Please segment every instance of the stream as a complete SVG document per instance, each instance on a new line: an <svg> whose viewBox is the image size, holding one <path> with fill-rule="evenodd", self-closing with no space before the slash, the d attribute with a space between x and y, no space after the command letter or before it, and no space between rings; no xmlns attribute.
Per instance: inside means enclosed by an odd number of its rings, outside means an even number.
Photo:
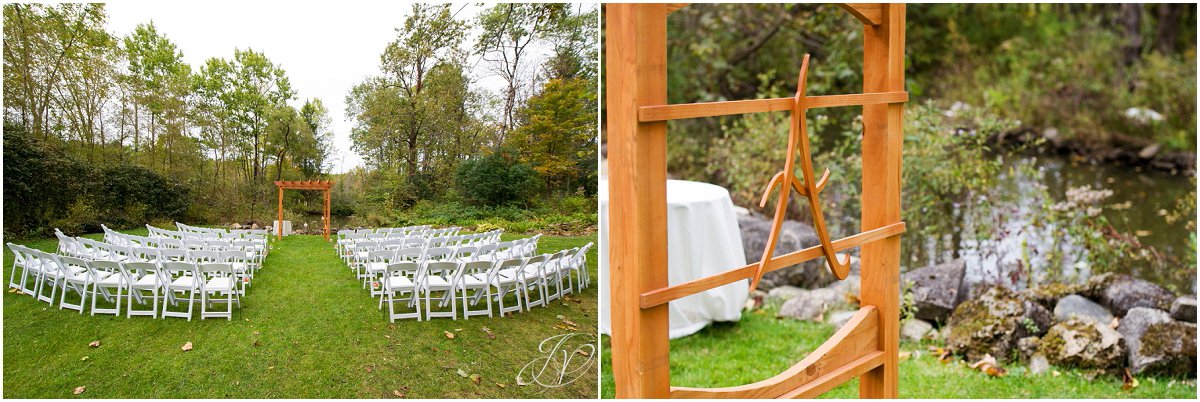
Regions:
<svg viewBox="0 0 1200 402"><path fill-rule="evenodd" d="M995 207L990 210L974 210L963 202L947 205L943 214L931 214L939 229L926 234L912 228L903 236L902 255L905 267L912 268L947 262L960 257L966 261L966 280L970 282L1010 282L1022 288L1012 276L1019 271L1030 273L1034 282L1046 281L1055 272L1066 282L1080 282L1099 272L1125 273L1187 293L1196 293L1196 269L1183 262L1192 251L1188 223L1194 215L1170 222L1166 215L1177 209L1177 201L1196 191L1195 178L1113 164L1101 165L1074 162L1065 157L1016 155L1009 158L1012 166L1026 165L1032 169L1013 169L1002 172L997 179L1001 199L991 200ZM1067 189L1083 186L1111 190L1112 194L1102 204L1106 206L1101 213L1118 232L1135 234L1140 242L1175 260L1162 268L1149 268L1145 264L1127 263L1123 260L1106 267L1095 267L1078 239L1051 225L1034 224L1047 193L1053 198L1052 203L1065 201ZM1058 270L1053 270L1047 258L1038 258L1043 252L1057 248L1064 256ZM971 236L977 231L986 235Z"/></svg>

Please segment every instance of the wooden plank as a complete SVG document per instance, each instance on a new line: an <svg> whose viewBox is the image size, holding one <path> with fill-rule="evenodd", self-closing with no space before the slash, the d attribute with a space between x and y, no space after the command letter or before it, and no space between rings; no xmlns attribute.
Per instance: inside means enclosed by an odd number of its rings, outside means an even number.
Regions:
<svg viewBox="0 0 1200 402"><path fill-rule="evenodd" d="M617 398L664 398L669 396L668 306L646 309L639 308L638 301L642 292L667 286L666 179L666 122L638 123L638 106L666 103L666 28L667 6L662 4L608 4L607 8L606 61L610 214L609 246L610 252L610 290L612 366Z"/></svg>
<svg viewBox="0 0 1200 402"><path fill-rule="evenodd" d="M668 287L659 288L642 294L640 304L643 309L660 306L674 300L707 290L752 277L757 270L758 264L754 263L717 274ZM862 246L878 241L896 237L906 230L906 223L898 222L890 225L870 230L831 242L835 252L843 251L852 248ZM773 258L764 272L768 272L794 265L823 256L823 250L819 245L808 248Z"/></svg>
<svg viewBox="0 0 1200 402"><path fill-rule="evenodd" d="M902 104L864 106L863 112L862 169L862 187L861 230L868 230L900 221L901 150L903 140ZM877 335L885 357L883 365L860 376L859 391L861 398L896 398L898 385L899 281L900 238L896 237L866 245L861 250L861 299L863 305L874 305L880 309L880 323ZM864 92L903 91L903 73L905 6L901 4L889 4L883 7L883 20L877 25L864 26Z"/></svg>
<svg viewBox="0 0 1200 402"><path fill-rule="evenodd" d="M884 354L881 350L868 354L831 372L825 376L784 394L779 398L784 399L815 398L832 389L881 365L884 360Z"/></svg>
<svg viewBox="0 0 1200 402"><path fill-rule="evenodd" d="M865 25L871 26L878 25L882 22L883 16L883 4L879 3L845 3L838 5L850 13Z"/></svg>
<svg viewBox="0 0 1200 402"><path fill-rule="evenodd" d="M876 337L879 318L878 310L873 306L866 306L861 309L841 328L823 344L799 362L788 369L766 380L734 387L708 388L672 387L671 398L776 398L801 389L806 385L826 386L832 381L840 380L843 382L853 377L847 377L844 369L854 370L855 366L875 364L873 356L879 354L878 343Z"/></svg>
<svg viewBox="0 0 1200 402"><path fill-rule="evenodd" d="M794 98L788 98L779 98L666 105L644 106L639 108L638 119L642 122L648 122L752 113L789 111L795 102ZM805 98L804 107L809 109L818 108L855 106L908 102L908 92L894 92L809 96Z"/></svg>

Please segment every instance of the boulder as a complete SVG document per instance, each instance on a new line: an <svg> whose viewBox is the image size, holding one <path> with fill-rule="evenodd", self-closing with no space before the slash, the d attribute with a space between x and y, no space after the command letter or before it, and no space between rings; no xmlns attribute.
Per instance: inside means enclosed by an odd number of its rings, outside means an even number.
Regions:
<svg viewBox="0 0 1200 402"><path fill-rule="evenodd" d="M851 303L859 299L860 288L861 280L859 276L855 274L851 274L845 279L840 281L836 281L832 284L826 287L834 292L835 292L837 300L843 301L848 304L851 304L857 307L857 302Z"/></svg>
<svg viewBox="0 0 1200 402"><path fill-rule="evenodd" d="M771 288L768 292L768 301L775 303L783 303L798 296L808 294L807 290L798 287L787 285ZM756 289L757 292L760 289Z"/></svg>
<svg viewBox="0 0 1200 402"><path fill-rule="evenodd" d="M1036 336L1028 336L1030 337L1025 337L1018 340L1017 345L1018 354L1021 359L1025 361L1029 361L1035 355L1040 344L1040 338Z"/></svg>
<svg viewBox="0 0 1200 402"><path fill-rule="evenodd" d="M830 314L827 320L827 324L828 323L836 328L840 328L846 324L858 311L838 311Z"/></svg>
<svg viewBox="0 0 1200 402"><path fill-rule="evenodd" d="M800 292L790 299L784 302L777 315L780 317L814 321L820 321L824 315L831 307L839 306L844 303L837 299L837 295L833 290L825 288L809 290L800 289Z"/></svg>
<svg viewBox="0 0 1200 402"><path fill-rule="evenodd" d="M1064 297L1074 294L1085 293L1086 287L1082 285L1058 283L1050 283L1037 286L1037 287L1021 291L1026 297L1048 309L1054 309L1058 301Z"/></svg>
<svg viewBox="0 0 1200 402"><path fill-rule="evenodd" d="M900 338L913 341L920 341L926 338L933 329L933 325L926 321L919 319L911 319L902 321L900 332Z"/></svg>
<svg viewBox="0 0 1200 402"><path fill-rule="evenodd" d="M1070 318L1051 327L1039 342L1038 353L1046 357L1051 364L1073 367L1096 369L1119 368L1123 362L1124 350L1121 334L1104 324L1091 319Z"/></svg>
<svg viewBox="0 0 1200 402"><path fill-rule="evenodd" d="M807 288L822 287L836 280L823 259L819 258L799 264L766 273L759 284L760 288L769 289L779 286L789 285ZM745 256L748 263L760 261L772 227L772 220L749 215L738 215L738 220ZM820 244L814 229L808 225L797 221L785 220L781 226L780 235L773 254L778 256ZM857 272L857 262L852 260L851 272Z"/></svg>
<svg viewBox="0 0 1200 402"><path fill-rule="evenodd" d="M1092 321L1106 325L1113 320L1113 315L1105 308L1099 304L1079 295L1069 295L1059 300L1055 306L1053 311L1056 322L1060 322L1065 321L1071 318L1076 318Z"/></svg>
<svg viewBox="0 0 1200 402"><path fill-rule="evenodd" d="M1136 307L1129 310L1116 329L1124 336L1128 351L1128 366L1134 374L1142 373L1180 375L1186 374L1194 377L1196 373L1196 325L1173 320L1168 312L1156 309L1141 307Z"/></svg>
<svg viewBox="0 0 1200 402"><path fill-rule="evenodd" d="M962 287L965 268L965 262L960 259L944 264L929 266L910 271L902 275L902 286L908 286L915 306L917 310L915 316L923 320L945 322L956 306L963 300L964 292L959 292Z"/></svg>
<svg viewBox="0 0 1200 402"><path fill-rule="evenodd" d="M1050 365L1048 360L1045 356L1041 355L1035 355L1030 358L1029 363L1029 373L1036 375L1042 374L1050 370Z"/></svg>
<svg viewBox="0 0 1200 402"><path fill-rule="evenodd" d="M1177 297L1172 304L1170 312L1172 317L1177 320L1193 323L1196 323L1196 297L1192 295Z"/></svg>
<svg viewBox="0 0 1200 402"><path fill-rule="evenodd" d="M1051 313L1043 307L1003 287L993 286L982 292L979 297L961 303L950 316L947 325L949 329L946 338L947 348L974 361L980 360L987 354L1000 358L1009 358L1019 338L1041 335L1048 329L1052 319Z"/></svg>
<svg viewBox="0 0 1200 402"><path fill-rule="evenodd" d="M1105 274L1091 278L1088 283L1091 298L1106 306L1115 315L1122 318L1129 310L1136 307L1144 307L1168 311L1175 297L1170 291L1153 283L1122 274Z"/></svg>

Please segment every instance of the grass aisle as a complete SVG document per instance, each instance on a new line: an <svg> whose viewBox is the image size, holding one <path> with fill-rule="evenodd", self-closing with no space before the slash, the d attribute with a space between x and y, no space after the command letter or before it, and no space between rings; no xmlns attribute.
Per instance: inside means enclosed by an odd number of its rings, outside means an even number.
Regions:
<svg viewBox="0 0 1200 402"><path fill-rule="evenodd" d="M776 319L774 308L767 308L744 314L738 323L716 323L693 335L671 341L671 384L677 386L706 387L724 387L746 384L766 379L796 364L837 330L830 324ZM898 393L900 398L1167 398L1194 399L1197 394L1195 379L1139 377L1140 385L1131 391L1123 391L1121 378L1102 375L1090 380L1085 370L1054 368L1060 374L1025 375L1026 368L1016 365L1004 365L1009 374L997 379L970 368L962 360L944 364L926 350L927 345L903 342L900 346L902 351L920 351L900 363ZM603 398L614 398L609 337L604 336L601 343L603 348ZM858 398L858 384L856 379L833 389L821 397L827 398Z"/></svg>
<svg viewBox="0 0 1200 402"><path fill-rule="evenodd" d="M317 236L291 236L277 243L231 321L133 318L84 315L50 306L19 294L4 293L4 396L8 398L71 397L75 387L87 387L80 397L179 398L243 397L248 398L294 397L309 398L351 397L388 398L398 392L408 397L518 397L594 398L597 390L594 365L583 378L562 388L545 389L537 385L519 386L515 379L522 366L541 355L536 347L546 337L571 332L595 333L596 291L594 286L564 302L506 318L441 319L430 322L407 320L390 323L329 245ZM596 237L545 237L540 246L542 253L583 244ZM57 244L52 238L22 243L51 251ZM562 330L559 315L582 325L578 331ZM4 284L11 269L12 254L5 250ZM478 385L458 372L481 375ZM589 258L593 277L596 271L594 251ZM183 352L180 346L192 341L194 350ZM482 328L487 326L496 337L490 339ZM100 348L90 348L87 343L100 340ZM456 334L450 340L443 331Z"/></svg>

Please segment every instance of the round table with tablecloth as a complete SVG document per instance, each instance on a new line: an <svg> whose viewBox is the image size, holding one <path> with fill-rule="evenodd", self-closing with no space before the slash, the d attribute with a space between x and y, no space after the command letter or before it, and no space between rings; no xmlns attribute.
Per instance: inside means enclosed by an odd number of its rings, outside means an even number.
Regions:
<svg viewBox="0 0 1200 402"><path fill-rule="evenodd" d="M673 285L719 273L746 265L738 223L728 191L721 187L706 183L670 179L667 183L667 214L668 282ZM740 319L740 314L748 296L749 281L739 281L689 296L669 302L670 338L674 339L695 333L714 321L735 321ZM600 328L602 333L611 334L609 299L609 250L607 241L602 241L599 252L600 306ZM599 189L600 215L600 233L607 234L609 229L608 182L602 179Z"/></svg>

